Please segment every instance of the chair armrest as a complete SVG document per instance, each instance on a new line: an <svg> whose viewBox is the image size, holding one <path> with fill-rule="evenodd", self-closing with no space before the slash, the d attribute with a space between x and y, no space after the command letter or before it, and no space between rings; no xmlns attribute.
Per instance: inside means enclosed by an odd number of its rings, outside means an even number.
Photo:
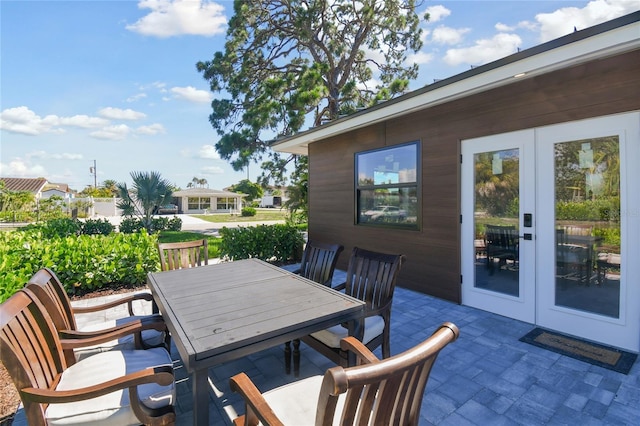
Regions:
<svg viewBox="0 0 640 426"><path fill-rule="evenodd" d="M153 302L153 297L150 293L146 293L142 292L131 295L124 296L118 299L105 303L91 306L83 307L73 307L74 314L83 314L96 312L105 310L122 305L123 304L128 304L128 311L130 316L134 316L133 309L133 302L137 300L143 300Z"/></svg>
<svg viewBox="0 0 640 426"><path fill-rule="evenodd" d="M130 388L149 383L156 383L162 386L167 386L174 382L173 368L168 365L162 365L148 368L114 379L87 387L70 390L60 391L28 387L20 390L21 395L27 400L39 403L65 403L79 401L94 398L126 388Z"/></svg>
<svg viewBox="0 0 640 426"><path fill-rule="evenodd" d="M245 402L245 420L244 424L247 426L252 425L256 425L260 422L265 425L276 426L283 425L249 377L244 373L240 373L230 378L230 384L231 390L240 394Z"/></svg>
<svg viewBox="0 0 640 426"><path fill-rule="evenodd" d="M149 330L166 331L166 323L159 317L150 317L129 322L118 326L100 330L86 332L71 330L62 330L58 331L61 340L61 345L63 349L72 349L81 348L111 341L131 334L135 334L135 340L136 348L143 349L142 341L140 333L144 330Z"/></svg>
<svg viewBox="0 0 640 426"><path fill-rule="evenodd" d="M340 340L341 349L345 351L350 351L356 354L358 363L358 365L363 364L368 364L378 362L379 360L364 344L354 337L350 336Z"/></svg>

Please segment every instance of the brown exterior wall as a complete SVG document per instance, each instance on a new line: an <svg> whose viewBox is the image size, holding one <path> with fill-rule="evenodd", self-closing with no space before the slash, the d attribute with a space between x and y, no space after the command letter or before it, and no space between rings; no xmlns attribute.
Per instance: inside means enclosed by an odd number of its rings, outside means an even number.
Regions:
<svg viewBox="0 0 640 426"><path fill-rule="evenodd" d="M310 177L309 232L311 238L328 242L339 242L346 247L337 265L345 269L351 249L355 246L391 253L404 253L407 259L399 278L398 285L457 302L461 301L460 270L460 140L635 110L640 110L640 50L519 81L503 87L414 113L406 116L311 144L309 148ZM375 228L355 225L354 153L416 140L421 140L422 228L418 231Z"/></svg>

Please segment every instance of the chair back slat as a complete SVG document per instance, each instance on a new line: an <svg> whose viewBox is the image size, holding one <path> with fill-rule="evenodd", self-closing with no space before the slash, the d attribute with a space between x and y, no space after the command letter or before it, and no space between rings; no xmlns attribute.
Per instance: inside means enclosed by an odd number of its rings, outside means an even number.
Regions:
<svg viewBox="0 0 640 426"><path fill-rule="evenodd" d="M61 330L77 330L77 326L70 299L62 283L54 272L48 268L42 268L31 277L26 285L27 288L36 295L44 306L54 322L56 329Z"/></svg>
<svg viewBox="0 0 640 426"><path fill-rule="evenodd" d="M365 302L367 309L378 309L389 304L392 298L398 274L404 259L404 255L398 255L379 253L355 247L352 252L347 272L347 279L345 291L348 295L359 299Z"/></svg>
<svg viewBox="0 0 640 426"><path fill-rule="evenodd" d="M61 346L51 319L35 295L26 289L22 289L13 295L0 306L0 358L11 376L17 390L29 387L45 389L51 389L56 385L61 373L66 367ZM44 424L44 416L42 405L26 400L22 400L29 424Z"/></svg>
<svg viewBox="0 0 640 426"><path fill-rule="evenodd" d="M300 266L300 275L311 280L326 285L330 287L338 258L344 247L338 244L327 244L320 242L312 241L308 241L304 250Z"/></svg>
<svg viewBox="0 0 640 426"><path fill-rule="evenodd" d="M335 416L340 416L339 425L365 425L378 424L402 426L419 425L419 416L424 392L433 365L442 348L459 337L459 330L453 323L445 323L427 340L403 353L380 361L348 368L339 366L331 368L325 374L317 411L316 425L325 425L332 424ZM346 393L342 413L335 413L335 400L341 393Z"/></svg>
<svg viewBox="0 0 640 426"><path fill-rule="evenodd" d="M164 271L208 265L208 240L205 239L186 242L170 243L159 243L158 246L159 257L160 257L161 270Z"/></svg>

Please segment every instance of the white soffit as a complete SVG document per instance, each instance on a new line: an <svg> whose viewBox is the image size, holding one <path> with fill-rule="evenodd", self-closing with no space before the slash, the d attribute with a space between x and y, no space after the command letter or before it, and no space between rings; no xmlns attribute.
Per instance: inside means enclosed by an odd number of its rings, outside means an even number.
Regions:
<svg viewBox="0 0 640 426"><path fill-rule="evenodd" d="M272 147L276 151L307 155L308 144L377 123L468 96L556 70L569 67L595 59L611 56L640 48L640 23L636 22L567 44L500 66L478 73L431 90L427 85L423 94L421 89L362 112L312 129L275 142ZM473 74L473 70L466 72Z"/></svg>

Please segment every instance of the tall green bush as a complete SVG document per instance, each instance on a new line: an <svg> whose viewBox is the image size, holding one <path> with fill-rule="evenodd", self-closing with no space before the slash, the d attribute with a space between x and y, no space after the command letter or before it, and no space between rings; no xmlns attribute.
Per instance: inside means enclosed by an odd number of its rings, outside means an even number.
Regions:
<svg viewBox="0 0 640 426"><path fill-rule="evenodd" d="M33 229L25 231L0 232L0 301L4 301L23 286L36 271L43 267L49 267L57 274L70 294L77 289L89 291L106 287L113 284L140 285L145 284L147 273L159 270L159 260L156 247L157 235L149 235L144 231L133 234L113 233L109 235L79 235L45 238L42 230Z"/></svg>
<svg viewBox="0 0 640 426"><path fill-rule="evenodd" d="M153 232L168 230L173 231L180 231L182 227L182 221L179 217L175 216L170 219L166 217L152 217L150 226ZM128 234L138 232L145 228L144 222L139 218L133 217L123 218L119 226L119 232Z"/></svg>
<svg viewBox="0 0 640 426"><path fill-rule="evenodd" d="M258 258L269 262L280 263L300 260L304 241L298 229L292 225L282 224L275 225L260 225L252 227L222 228L219 233L222 238L220 249L221 257L233 260L252 258Z"/></svg>

